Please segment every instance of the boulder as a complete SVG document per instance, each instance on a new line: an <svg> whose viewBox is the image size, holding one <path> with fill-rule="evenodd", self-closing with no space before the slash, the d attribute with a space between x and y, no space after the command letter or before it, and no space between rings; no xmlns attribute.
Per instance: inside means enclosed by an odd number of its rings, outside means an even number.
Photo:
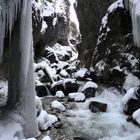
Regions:
<svg viewBox="0 0 140 140"><path fill-rule="evenodd" d="M84 102L85 100L86 99L84 94L79 92L75 92L77 93L69 93L68 97L68 101L73 102Z"/></svg>
<svg viewBox="0 0 140 140"><path fill-rule="evenodd" d="M37 93L38 98L39 97L43 97L46 96L51 92L49 90L45 85L41 84L42 85L36 85L35 89Z"/></svg>
<svg viewBox="0 0 140 140"><path fill-rule="evenodd" d="M82 93L84 93L86 97L86 98L95 97L95 93L98 87L99 86L95 83L94 82L88 81L84 86L82 90Z"/></svg>
<svg viewBox="0 0 140 140"><path fill-rule="evenodd" d="M130 99L125 106L125 108L124 112L128 115L132 115L133 113L134 112L138 109L140 108L140 101L136 99Z"/></svg>
<svg viewBox="0 0 140 140"><path fill-rule="evenodd" d="M74 92L78 92L78 90L80 86L76 81L77 80L70 79L66 79L64 82L65 91L65 95L69 95L67 94Z"/></svg>
<svg viewBox="0 0 140 140"><path fill-rule="evenodd" d="M95 113L100 112L106 112L107 108L107 104L105 103L94 101L92 101L89 105L89 110L90 108L91 112Z"/></svg>

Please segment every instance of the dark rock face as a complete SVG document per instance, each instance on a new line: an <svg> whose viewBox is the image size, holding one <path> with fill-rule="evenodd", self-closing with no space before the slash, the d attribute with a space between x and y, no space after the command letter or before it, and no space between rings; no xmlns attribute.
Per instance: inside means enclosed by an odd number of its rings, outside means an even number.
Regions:
<svg viewBox="0 0 140 140"><path fill-rule="evenodd" d="M83 91L81 91L85 94L86 98L96 97L95 96L96 89L94 88L88 88L86 89Z"/></svg>
<svg viewBox="0 0 140 140"><path fill-rule="evenodd" d="M62 80L58 81L58 83L51 88L51 94L54 95L55 95L56 92L59 91L59 90L64 92L65 96L66 96L70 93L77 92L79 88L80 85L75 82L74 83L69 81L69 82L64 83L62 82L60 81Z"/></svg>
<svg viewBox="0 0 140 140"><path fill-rule="evenodd" d="M136 99L131 99L127 102L126 106L126 110L123 111L128 115L132 115L134 111L135 111L140 108L140 101Z"/></svg>
<svg viewBox="0 0 140 140"><path fill-rule="evenodd" d="M99 102L93 101L89 104L89 110L90 108L91 112L95 113L100 112L106 112L107 108L107 104Z"/></svg>
<svg viewBox="0 0 140 140"><path fill-rule="evenodd" d="M120 86L124 83L125 77L126 76L124 72L126 70L138 77L140 76L139 72L140 62L140 49L134 46L133 42L132 27L131 18L128 12L124 9L120 7L117 8L117 9L112 12L107 14L105 18L107 19L107 21L106 25L102 25L101 28L98 40L98 43L94 52L92 65L95 69L95 73L98 73L97 78L100 81L106 82L116 86Z"/></svg>
<svg viewBox="0 0 140 140"><path fill-rule="evenodd" d="M82 43L78 46L79 56L80 61L81 59L81 64L84 66L89 67L91 63L93 53L97 42L99 30L101 22L102 17L104 16L108 7L111 3L115 1L116 0L87 0L81 1L83 0L77 0L77 8L76 8L78 19L79 19L80 29L82 37Z"/></svg>
<svg viewBox="0 0 140 140"><path fill-rule="evenodd" d="M37 96L42 97L47 96L49 93L49 91L47 87L43 85L39 85L37 86L36 84L35 90L36 88Z"/></svg>

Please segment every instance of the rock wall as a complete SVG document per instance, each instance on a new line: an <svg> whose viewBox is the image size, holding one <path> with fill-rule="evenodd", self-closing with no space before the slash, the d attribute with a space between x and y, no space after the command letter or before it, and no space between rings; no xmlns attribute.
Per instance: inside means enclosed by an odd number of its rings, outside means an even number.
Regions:
<svg viewBox="0 0 140 140"><path fill-rule="evenodd" d="M63 45L67 45L68 43L69 25L69 12L70 4L68 0L57 0L53 1L49 0L39 1L32 0L32 4L33 14L32 12L33 18L33 37L35 52L35 54L37 57L41 55L44 49L44 46L47 45L52 45L58 42Z"/></svg>
<svg viewBox="0 0 140 140"><path fill-rule="evenodd" d="M78 47L79 54L79 58L81 61L82 66L84 66L89 67L91 63L91 60L93 52L96 46L99 30L101 22L102 17L104 16L107 10L109 5L116 0L88 0L80 1L82 0L77 0L77 5L76 9L78 18L79 19L80 29L82 37L82 42Z"/></svg>

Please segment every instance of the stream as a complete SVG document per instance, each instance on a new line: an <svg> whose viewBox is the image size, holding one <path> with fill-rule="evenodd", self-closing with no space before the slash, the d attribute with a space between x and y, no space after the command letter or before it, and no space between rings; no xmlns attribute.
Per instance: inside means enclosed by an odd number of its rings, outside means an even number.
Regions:
<svg viewBox="0 0 140 140"><path fill-rule="evenodd" d="M112 87L109 88L101 87L100 88L96 93L96 97L87 99L84 103L76 103L76 107L72 110L68 110L68 114L71 116L67 118L70 125L74 131L74 139L77 140L140 140L140 129L132 124L132 123L127 122L127 117L123 112L121 100L123 96L116 88ZM92 101L99 101L105 103L107 103L107 112L103 113L93 113L88 109L89 103Z"/></svg>

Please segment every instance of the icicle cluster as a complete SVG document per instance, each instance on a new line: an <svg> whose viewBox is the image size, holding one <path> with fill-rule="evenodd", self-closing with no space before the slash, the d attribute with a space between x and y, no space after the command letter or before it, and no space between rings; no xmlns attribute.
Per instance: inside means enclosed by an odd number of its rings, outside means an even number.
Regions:
<svg viewBox="0 0 140 140"><path fill-rule="evenodd" d="M20 6L21 0L0 0L0 61L2 60L3 50L4 42L4 38L7 30L8 32L9 30L10 35L15 21L17 17L19 9L20 9Z"/></svg>
<svg viewBox="0 0 140 140"><path fill-rule="evenodd" d="M137 47L140 47L140 0L124 0L124 4L125 8L129 11L131 15L132 21L133 30L134 42Z"/></svg>

